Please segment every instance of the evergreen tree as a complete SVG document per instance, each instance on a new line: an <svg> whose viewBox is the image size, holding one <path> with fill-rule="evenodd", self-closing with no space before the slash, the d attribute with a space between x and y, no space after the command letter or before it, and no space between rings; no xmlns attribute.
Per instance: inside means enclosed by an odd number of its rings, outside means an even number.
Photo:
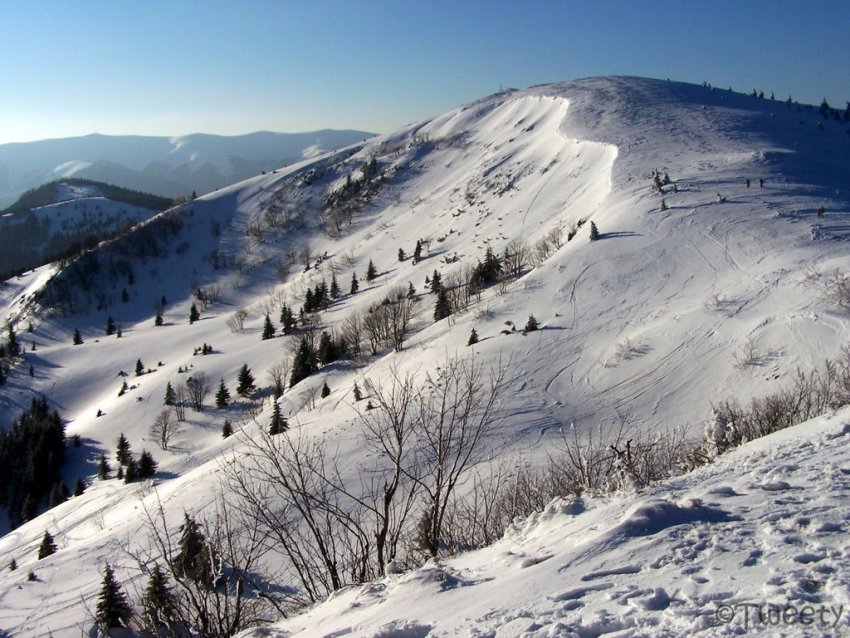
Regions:
<svg viewBox="0 0 850 638"><path fill-rule="evenodd" d="M102 454L98 465L98 478L101 480L105 480L109 478L109 474L111 470L110 466L104 454Z"/></svg>
<svg viewBox="0 0 850 638"><path fill-rule="evenodd" d="M325 398L330 395L331 391L329 387L325 381L322 388L320 394L321 398Z"/></svg>
<svg viewBox="0 0 850 638"><path fill-rule="evenodd" d="M269 435L276 435L288 430L288 423L285 417L282 415L280 405L276 400L273 407L273 413L269 428Z"/></svg>
<svg viewBox="0 0 850 638"><path fill-rule="evenodd" d="M210 563L211 556L208 545L199 525L188 513L184 513L184 521L180 528L180 536L177 543L178 547L175 558L174 571L177 576L189 578L197 582L208 585L212 585L212 571Z"/></svg>
<svg viewBox="0 0 850 638"><path fill-rule="evenodd" d="M155 565L152 569L142 597L141 605L145 616L151 628L172 627L177 613L177 598L169 584L166 574L159 565Z"/></svg>
<svg viewBox="0 0 850 638"><path fill-rule="evenodd" d="M475 329L476 328L472 328L468 341L467 345L470 346L478 343L478 335Z"/></svg>
<svg viewBox="0 0 850 638"><path fill-rule="evenodd" d="M338 359L339 355L338 349L333 339L329 333L325 331L323 331L320 336L318 349L316 354L319 363L326 365Z"/></svg>
<svg viewBox="0 0 850 638"><path fill-rule="evenodd" d="M55 553L58 549L52 536L47 530L45 532L38 550L37 559L41 560Z"/></svg>
<svg viewBox="0 0 850 638"><path fill-rule="evenodd" d="M451 315L451 305L445 290L441 287L439 290L434 312L434 321L437 322Z"/></svg>
<svg viewBox="0 0 850 638"><path fill-rule="evenodd" d="M442 290L441 277L440 273L435 269L432 277L430 281L430 292L433 294L438 294Z"/></svg>
<svg viewBox="0 0 850 638"><path fill-rule="evenodd" d="M122 465L126 464L131 456L130 445L124 434L122 432L117 440L116 453L116 459L118 463Z"/></svg>
<svg viewBox="0 0 850 638"><path fill-rule="evenodd" d="M139 359L138 358L135 367L135 375L138 376L142 376L144 373L145 369L143 364L141 360Z"/></svg>
<svg viewBox="0 0 850 638"><path fill-rule="evenodd" d="M175 392L169 380L166 387L164 401L164 405L169 406L173 406L175 401Z"/></svg>
<svg viewBox="0 0 850 638"><path fill-rule="evenodd" d="M599 233L595 224L592 220L590 223L590 228L589 235L590 241L596 241L599 237Z"/></svg>
<svg viewBox="0 0 850 638"><path fill-rule="evenodd" d="M239 396L246 397L250 395L255 389L255 380L247 364L243 364L237 376L237 392Z"/></svg>
<svg viewBox="0 0 850 638"><path fill-rule="evenodd" d="M414 299L415 297L415 290L412 284L412 282L409 282L409 283L406 295L408 299Z"/></svg>
<svg viewBox="0 0 850 638"><path fill-rule="evenodd" d="M106 336L110 336L114 334L116 327L113 319L111 315L108 318L106 328Z"/></svg>
<svg viewBox="0 0 850 638"><path fill-rule="evenodd" d="M297 323L291 308L284 304L282 305L280 320L282 327L282 331L284 335L289 335L295 330Z"/></svg>
<svg viewBox="0 0 850 638"><path fill-rule="evenodd" d="M338 283L336 277L335 273L332 273L332 278L330 288L330 295L331 299L337 299L340 295L340 291Z"/></svg>
<svg viewBox="0 0 850 638"><path fill-rule="evenodd" d="M227 438L233 434L233 430L232 425L229 419L225 419L222 428L222 437Z"/></svg>
<svg viewBox="0 0 850 638"><path fill-rule="evenodd" d="M406 258L405 252L404 252L403 248L399 248L398 253L398 261L403 262Z"/></svg>
<svg viewBox="0 0 850 638"><path fill-rule="evenodd" d="M362 398L362 393L357 383L355 382L353 390L353 394L355 401L360 401Z"/></svg>
<svg viewBox="0 0 850 638"><path fill-rule="evenodd" d="M422 246L421 245L421 240L417 239L413 255L413 262L414 264L420 261L421 257Z"/></svg>
<svg viewBox="0 0 850 638"><path fill-rule="evenodd" d="M127 382L126 379L122 382L122 385L119 391L118 396L120 397L122 396L128 391L129 387Z"/></svg>
<svg viewBox="0 0 850 638"><path fill-rule="evenodd" d="M123 465L119 465L116 476L117 480L122 481L124 478L124 467Z"/></svg>
<svg viewBox="0 0 850 638"><path fill-rule="evenodd" d="M60 480L52 485L48 501L48 508L53 508L67 500L70 494L70 492L64 482Z"/></svg>
<svg viewBox="0 0 850 638"><path fill-rule="evenodd" d="M96 607L95 618L99 627L106 633L112 628L127 626L132 617L132 610L126 596L116 579L113 571L109 564L106 564L101 589L98 596L98 602Z"/></svg>
<svg viewBox="0 0 850 638"><path fill-rule="evenodd" d="M138 464L138 477L141 479L151 478L155 475L158 465L151 455L146 449L142 451Z"/></svg>
<svg viewBox="0 0 850 638"><path fill-rule="evenodd" d="M193 302L190 307L189 320L189 324L193 324L194 322L199 320L200 316L199 312L195 303Z"/></svg>
<svg viewBox="0 0 850 638"><path fill-rule="evenodd" d="M77 477L75 483L73 494L74 497L80 496L84 493L86 486L84 481L79 477Z"/></svg>
<svg viewBox="0 0 850 638"><path fill-rule="evenodd" d="M371 259L370 260L367 268L366 279L368 282L372 282L377 276L377 271Z"/></svg>
<svg viewBox="0 0 850 638"><path fill-rule="evenodd" d="M127 459L126 468L124 474L124 482L128 484L134 482L139 476L139 469L138 462L131 456Z"/></svg>
<svg viewBox="0 0 850 638"><path fill-rule="evenodd" d="M216 407L222 409L227 407L230 399L230 393L224 382L222 377L219 388L215 395Z"/></svg>
<svg viewBox="0 0 850 638"><path fill-rule="evenodd" d="M266 314L265 319L262 335L262 340L267 340L273 338L276 330L273 324L270 319L270 315Z"/></svg>
<svg viewBox="0 0 850 638"><path fill-rule="evenodd" d="M163 319L162 314L160 310L157 310L155 318L155 326L159 327L163 325Z"/></svg>
<svg viewBox="0 0 850 638"><path fill-rule="evenodd" d="M317 356L315 351L309 343L306 337L302 337L299 347L293 359L292 370L290 377L290 387L292 387L318 370Z"/></svg>
<svg viewBox="0 0 850 638"><path fill-rule="evenodd" d="M350 290L350 294L356 294L359 289L359 284L355 271L352 275Z"/></svg>
<svg viewBox="0 0 850 638"><path fill-rule="evenodd" d="M529 315L527 322L524 328L525 332L529 332L538 330L539 326L537 319L533 315Z"/></svg>
<svg viewBox="0 0 850 638"><path fill-rule="evenodd" d="M79 345L83 344L83 340L81 336L81 334L78 328L75 328L73 335L73 345Z"/></svg>
<svg viewBox="0 0 850 638"><path fill-rule="evenodd" d="M16 334L13 327L11 321L7 323L8 336L6 348L9 358L17 356L19 350L19 346Z"/></svg>
<svg viewBox="0 0 850 638"><path fill-rule="evenodd" d="M9 571L13 571L17 570L17 563L16 561L13 557L8 564L8 567Z"/></svg>

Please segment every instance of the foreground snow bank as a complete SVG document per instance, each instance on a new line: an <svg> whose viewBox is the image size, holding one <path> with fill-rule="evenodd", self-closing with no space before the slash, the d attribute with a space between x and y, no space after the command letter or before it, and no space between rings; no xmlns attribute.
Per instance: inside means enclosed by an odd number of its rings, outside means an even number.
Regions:
<svg viewBox="0 0 850 638"><path fill-rule="evenodd" d="M242 634L252 638L358 636L402 638L432 636L599 636L615 632L619 636L678 636L688 632L710 635L775 632L779 635L830 635L850 626L850 570L847 565L850 476L850 407L748 444L720 458L712 465L636 494L553 502L546 510L514 525L501 541L490 547L342 591L320 606L276 626Z"/></svg>

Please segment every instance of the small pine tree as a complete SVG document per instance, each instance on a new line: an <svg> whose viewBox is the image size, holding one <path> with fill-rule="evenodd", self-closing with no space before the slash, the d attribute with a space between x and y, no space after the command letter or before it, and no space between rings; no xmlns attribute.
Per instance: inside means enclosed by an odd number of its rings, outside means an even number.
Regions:
<svg viewBox="0 0 850 638"><path fill-rule="evenodd" d="M200 316L199 312L195 303L193 302L190 308L189 319L189 323L192 324L199 320Z"/></svg>
<svg viewBox="0 0 850 638"><path fill-rule="evenodd" d="M434 321L437 322L451 315L451 305L447 294L444 289L440 288L434 312Z"/></svg>
<svg viewBox="0 0 850 638"><path fill-rule="evenodd" d="M595 224L592 220L590 223L589 236L590 241L596 241L599 237L599 233Z"/></svg>
<svg viewBox="0 0 850 638"><path fill-rule="evenodd" d="M83 344L83 340L81 336L81 334L78 328L75 328L73 335L73 345L79 345Z"/></svg>
<svg viewBox="0 0 850 638"><path fill-rule="evenodd" d="M123 396L128 390L129 388L128 384L126 380L124 380L118 394L119 397Z"/></svg>
<svg viewBox="0 0 850 638"><path fill-rule="evenodd" d="M229 419L225 419L222 428L222 437L227 438L233 434L233 430L232 425Z"/></svg>
<svg viewBox="0 0 850 638"><path fill-rule="evenodd" d="M325 381L321 390L320 394L321 398L325 398L330 395L331 391L329 387Z"/></svg>
<svg viewBox="0 0 850 638"><path fill-rule="evenodd" d="M115 323L111 315L108 318L106 328L106 336L110 336L114 334L116 328Z"/></svg>
<svg viewBox="0 0 850 638"><path fill-rule="evenodd" d="M377 278L377 271L371 259L370 260L367 268L366 279L369 283L370 282Z"/></svg>
<svg viewBox="0 0 850 638"><path fill-rule="evenodd" d="M255 389L255 380L247 364L243 364L237 376L237 392L239 396L246 397L250 395Z"/></svg>
<svg viewBox="0 0 850 638"><path fill-rule="evenodd" d="M362 393L357 383L355 382L353 390L354 401L360 401L362 398Z"/></svg>
<svg viewBox="0 0 850 638"><path fill-rule="evenodd" d="M350 294L356 294L359 289L359 282L356 275L356 271L352 275L350 290Z"/></svg>
<svg viewBox="0 0 850 638"><path fill-rule="evenodd" d="M422 252L421 240L417 239L413 255L413 263L419 262L421 258L421 250Z"/></svg>
<svg viewBox="0 0 850 638"><path fill-rule="evenodd" d="M116 579L113 571L109 564L106 564L101 589L99 593L95 614L96 623L107 635L111 628L127 626L132 617L132 609L125 594Z"/></svg>
<svg viewBox="0 0 850 638"><path fill-rule="evenodd" d="M110 466L104 454L102 454L98 465L98 478L101 480L105 480L109 478L109 474L111 470Z"/></svg>
<svg viewBox="0 0 850 638"><path fill-rule="evenodd" d="M403 248L399 248L398 253L398 261L401 262L405 261L406 257L405 252Z"/></svg>
<svg viewBox="0 0 850 638"><path fill-rule="evenodd" d="M117 480L122 481L124 478L124 467L123 465L119 465L118 470L116 476Z"/></svg>
<svg viewBox="0 0 850 638"><path fill-rule="evenodd" d="M318 363L317 354L306 338L302 338L297 351L294 356L290 378L290 387L294 387L297 383L315 373L318 369Z"/></svg>
<svg viewBox="0 0 850 638"><path fill-rule="evenodd" d="M128 484L134 482L139 476L139 469L138 462L131 456L127 459L126 468L124 474L124 482Z"/></svg>
<svg viewBox="0 0 850 638"><path fill-rule="evenodd" d="M158 465L151 455L146 449L142 451L138 464L138 477L141 479L151 478L155 475Z"/></svg>
<svg viewBox="0 0 850 638"><path fill-rule="evenodd" d="M270 316L266 313L264 325L262 333L262 340L267 340L273 338L276 330L275 327L271 321Z"/></svg>
<svg viewBox="0 0 850 638"><path fill-rule="evenodd" d="M135 375L138 376L142 376L144 373L145 369L141 359L137 359L137 361L135 367Z"/></svg>
<svg viewBox="0 0 850 638"><path fill-rule="evenodd" d="M169 627L173 626L177 610L177 599L168 582L167 576L159 565L155 565L150 574L141 602L143 612L151 628Z"/></svg>
<svg viewBox="0 0 850 638"><path fill-rule="evenodd" d="M126 464L131 457L130 445L127 439L123 433L121 433L117 441L116 450L116 461L122 465Z"/></svg>
<svg viewBox="0 0 850 638"><path fill-rule="evenodd" d="M216 407L220 409L224 409L228 406L230 398L230 393L224 382L222 377L218 390L215 395Z"/></svg>
<svg viewBox="0 0 850 638"><path fill-rule="evenodd" d="M47 530L45 532L38 550L37 559L41 560L55 553L58 549L52 536Z"/></svg>
<svg viewBox="0 0 850 638"><path fill-rule="evenodd" d="M8 564L8 567L9 571L13 571L17 570L17 563L16 561L13 557Z"/></svg>
<svg viewBox="0 0 850 638"><path fill-rule="evenodd" d="M167 384L165 392L164 403L165 406L173 406L175 401L175 392L172 385L169 380Z"/></svg>
<svg viewBox="0 0 850 638"><path fill-rule="evenodd" d="M163 318L162 314L160 310L157 310L155 318L155 326L159 327L163 325Z"/></svg>
<svg viewBox="0 0 850 638"><path fill-rule="evenodd" d="M467 345L470 346L478 343L479 340L478 335L475 329L476 328L472 328L468 341Z"/></svg>
<svg viewBox="0 0 850 638"><path fill-rule="evenodd" d="M274 401L273 413L269 428L269 435L276 435L288 430L288 423L285 417L282 415L280 405L277 401Z"/></svg>
<svg viewBox="0 0 850 638"><path fill-rule="evenodd" d="M178 547L174 564L174 569L177 576L189 578L197 582L209 585L213 582L210 561L210 552L205 538L198 523L188 513L184 513L184 521L180 528L181 534L177 543Z"/></svg>
<svg viewBox="0 0 850 638"><path fill-rule="evenodd" d="M524 329L527 332L535 331L539 329L539 324L537 320L533 315L529 315L527 322Z"/></svg>
<svg viewBox="0 0 850 638"><path fill-rule="evenodd" d="M19 351L19 347L17 338L13 326L11 322L7 322L8 338L7 342L6 351L11 358L17 355Z"/></svg>
<svg viewBox="0 0 850 638"><path fill-rule="evenodd" d="M77 476L73 492L73 496L76 497L81 496L84 492L86 487L85 483L82 478L78 477Z"/></svg>
<svg viewBox="0 0 850 638"><path fill-rule="evenodd" d="M439 272L435 269L430 281L430 292L433 294L438 294L442 288L441 281L441 276Z"/></svg>
<svg viewBox="0 0 850 638"><path fill-rule="evenodd" d="M330 295L331 299L337 299L340 295L340 289L336 277L335 273L332 273L332 278L330 288Z"/></svg>

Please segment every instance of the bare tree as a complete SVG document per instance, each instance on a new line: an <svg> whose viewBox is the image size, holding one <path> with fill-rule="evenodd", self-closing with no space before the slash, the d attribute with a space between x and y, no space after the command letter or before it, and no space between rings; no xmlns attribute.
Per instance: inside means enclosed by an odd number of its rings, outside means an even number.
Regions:
<svg viewBox="0 0 850 638"><path fill-rule="evenodd" d="M290 359L285 358L279 363L273 366L268 370L267 375L272 387L275 399L279 398L283 395L286 384L289 377L290 365Z"/></svg>
<svg viewBox="0 0 850 638"><path fill-rule="evenodd" d="M186 417L187 391L186 383L180 383L175 386L174 391L174 399L173 406L177 420L180 422L185 421Z"/></svg>
<svg viewBox="0 0 850 638"><path fill-rule="evenodd" d="M203 405L211 389L211 384L208 376L205 372L199 371L188 378L185 385L187 389L191 406L195 411L199 412L203 411Z"/></svg>
<svg viewBox="0 0 850 638"><path fill-rule="evenodd" d="M505 386L506 370L501 361L485 376L481 365L473 359L454 358L446 362L437 378L429 377L419 396L418 406L417 431L423 467L417 482L424 494L425 511L420 522L419 541L423 549L433 556L439 552L445 517L453 497L465 474L484 459L484 438L499 425L501 420L497 412L498 399Z"/></svg>
<svg viewBox="0 0 850 638"><path fill-rule="evenodd" d="M150 431L151 436L156 440L162 450L167 450L170 441L180 430L179 422L175 417L174 410L170 408L166 408L159 413L151 426Z"/></svg>
<svg viewBox="0 0 850 638"><path fill-rule="evenodd" d="M398 352L402 350L408 326L412 318L417 302L417 298L408 296L406 288L402 286L398 286L391 291L387 298L389 302L385 307L389 326L389 337L394 350Z"/></svg>
<svg viewBox="0 0 850 638"><path fill-rule="evenodd" d="M345 341L352 356L355 357L360 357L362 353L363 327L363 316L361 310L355 309L352 313L348 315L342 324L340 331L341 336Z"/></svg>
<svg viewBox="0 0 850 638"><path fill-rule="evenodd" d="M507 276L514 279L520 276L528 264L529 252L526 242L522 238L517 238L510 241L506 246L504 252L503 264L504 270Z"/></svg>

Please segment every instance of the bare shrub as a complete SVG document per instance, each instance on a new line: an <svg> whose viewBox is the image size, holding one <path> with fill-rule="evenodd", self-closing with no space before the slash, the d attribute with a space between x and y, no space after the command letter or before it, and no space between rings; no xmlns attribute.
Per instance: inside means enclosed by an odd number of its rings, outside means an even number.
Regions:
<svg viewBox="0 0 850 638"><path fill-rule="evenodd" d="M188 378L185 384L191 406L195 411L199 412L203 411L203 404L207 397L211 389L211 384L208 376L205 372L199 371Z"/></svg>
<svg viewBox="0 0 850 638"><path fill-rule="evenodd" d="M226 324L233 333L240 333L244 328L244 324L249 315L248 311L243 307L239 307L234 313L226 322Z"/></svg>

